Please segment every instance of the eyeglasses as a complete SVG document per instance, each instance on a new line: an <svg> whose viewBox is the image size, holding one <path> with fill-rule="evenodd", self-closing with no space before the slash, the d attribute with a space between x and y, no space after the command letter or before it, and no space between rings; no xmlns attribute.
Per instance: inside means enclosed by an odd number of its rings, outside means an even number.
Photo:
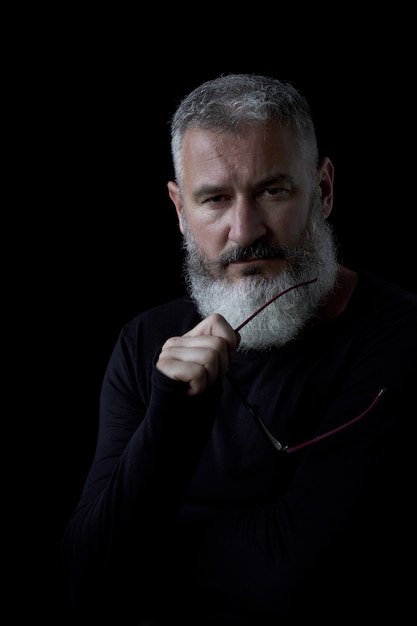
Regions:
<svg viewBox="0 0 417 626"><path fill-rule="evenodd" d="M244 405L262 432L274 447L277 451L289 453L299 450L328 437L350 426L365 416L378 402L382 395L386 392L386 388L381 389L370 404L364 411L347 422L335 428L302 443L292 446L281 444L272 434L264 422L260 414L257 406L250 403L247 397L248 393L231 373L228 369L226 376L239 395ZM263 310L267 306L275 300L289 291L298 287L306 285L316 281L317 278L301 282L294 285L277 294L258 309L234 330L237 332Z"/></svg>

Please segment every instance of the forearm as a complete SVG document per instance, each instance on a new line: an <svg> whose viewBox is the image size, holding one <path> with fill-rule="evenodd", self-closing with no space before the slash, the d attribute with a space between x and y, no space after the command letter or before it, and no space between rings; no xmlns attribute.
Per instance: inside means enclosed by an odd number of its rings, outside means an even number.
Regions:
<svg viewBox="0 0 417 626"><path fill-rule="evenodd" d="M133 553L135 561L143 555L144 567L148 554L155 554L161 547L161 533L171 525L203 449L212 426L220 390L214 387L205 396L187 397L183 385L170 380L161 374L156 374L149 408L144 418L126 442L121 441L120 428L117 441L113 436L116 422L103 417L96 454L78 506L67 527L62 544L63 557L72 593L77 596L84 593L98 576L107 578L120 562L128 563Z"/></svg>

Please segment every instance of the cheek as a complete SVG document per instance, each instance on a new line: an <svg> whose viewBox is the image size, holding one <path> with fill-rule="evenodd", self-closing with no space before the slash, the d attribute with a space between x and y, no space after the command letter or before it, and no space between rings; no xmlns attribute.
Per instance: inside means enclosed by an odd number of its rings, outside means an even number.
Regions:
<svg viewBox="0 0 417 626"><path fill-rule="evenodd" d="M309 219L307 212L294 210L282 214L269 225L273 233L273 237L275 241L291 248L297 245L303 237L303 236L308 225Z"/></svg>
<svg viewBox="0 0 417 626"><path fill-rule="evenodd" d="M209 258L217 257L227 246L228 239L227 235L228 231L217 219L215 222L202 222L198 220L189 220L188 224L199 250L206 256Z"/></svg>

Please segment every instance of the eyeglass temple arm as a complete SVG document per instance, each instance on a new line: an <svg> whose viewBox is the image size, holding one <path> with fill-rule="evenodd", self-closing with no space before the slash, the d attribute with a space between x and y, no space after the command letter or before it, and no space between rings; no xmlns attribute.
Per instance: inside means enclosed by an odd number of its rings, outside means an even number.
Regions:
<svg viewBox="0 0 417 626"><path fill-rule="evenodd" d="M283 446L272 434L266 426L260 415L256 406L248 402L246 392L229 370L228 370L226 374L227 378L238 393L244 405L254 419L260 429L267 438L278 451L286 451L288 446Z"/></svg>

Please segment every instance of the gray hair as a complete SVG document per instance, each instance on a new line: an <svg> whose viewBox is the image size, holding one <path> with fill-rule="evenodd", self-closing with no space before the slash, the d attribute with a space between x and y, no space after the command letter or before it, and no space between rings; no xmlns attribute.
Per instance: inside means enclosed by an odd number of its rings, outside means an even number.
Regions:
<svg viewBox="0 0 417 626"><path fill-rule="evenodd" d="M295 130L300 148L310 162L312 168L316 167L318 160L318 151L316 134L310 107L305 97L292 85L274 78L252 74L229 74L217 77L202 84L187 95L180 103L171 120L171 153L176 180L181 188L183 178L182 143L186 131L191 128L221 132L238 132L247 127L262 127L272 124L291 125Z"/></svg>

